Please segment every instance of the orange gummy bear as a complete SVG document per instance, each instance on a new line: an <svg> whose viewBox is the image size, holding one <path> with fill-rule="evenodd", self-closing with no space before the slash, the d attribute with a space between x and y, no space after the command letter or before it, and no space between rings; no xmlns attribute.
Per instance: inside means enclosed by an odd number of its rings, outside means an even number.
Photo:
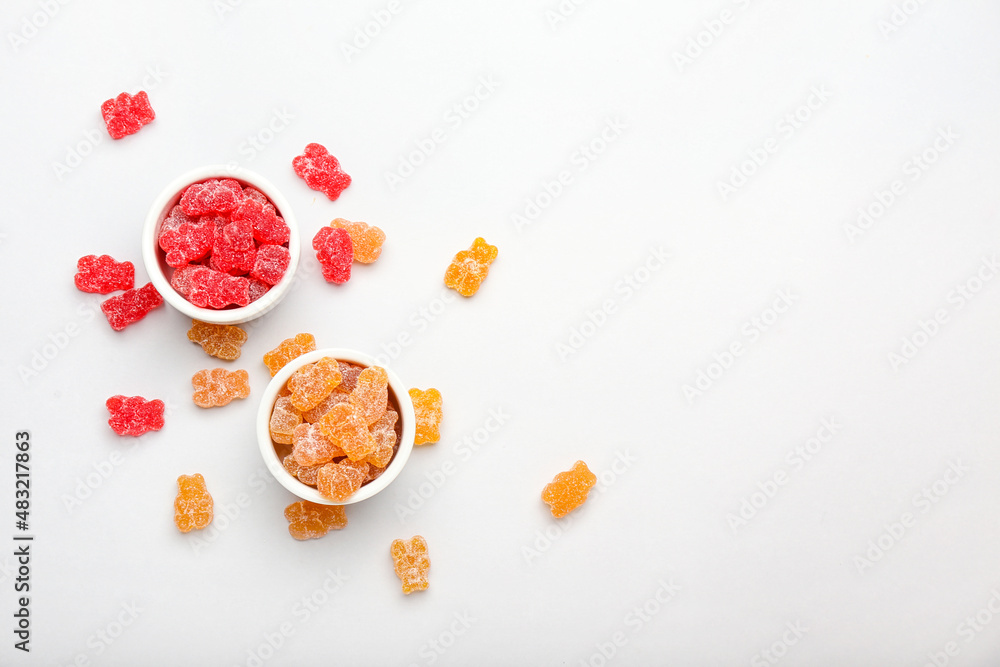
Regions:
<svg viewBox="0 0 1000 667"><path fill-rule="evenodd" d="M231 361L238 359L241 353L241 347L247 339L247 333L238 326L208 323L197 320L192 320L192 327L187 333L189 340L200 345L208 355L224 360Z"/></svg>
<svg viewBox="0 0 1000 667"><path fill-rule="evenodd" d="M272 410L269 426L271 438L276 442L282 444L293 444L293 430L302 423L302 415L292 405L290 396L280 396L276 401Z"/></svg>
<svg viewBox="0 0 1000 667"><path fill-rule="evenodd" d="M335 405L339 403L345 403L349 401L349 393L341 391L342 387L342 383L332 392L318 404L313 408L303 413L303 419L309 423L316 423ZM343 369L343 363L340 368Z"/></svg>
<svg viewBox="0 0 1000 667"><path fill-rule="evenodd" d="M325 505L303 500L292 504L285 508L284 515L289 524L289 534L297 540L317 539L324 536L331 530L339 530L347 526L347 520L344 507L339 505Z"/></svg>
<svg viewBox="0 0 1000 667"><path fill-rule="evenodd" d="M288 380L287 386L291 391L291 402L298 410L305 412L314 408L322 401L327 398L340 383L342 375L337 360L331 357L324 357L315 363L306 365L297 370Z"/></svg>
<svg viewBox="0 0 1000 667"><path fill-rule="evenodd" d="M549 505L553 516L559 518L564 516L585 502L591 489L595 485L597 478L589 469L583 461L577 461L569 471L558 473L550 484L545 486L542 492L542 500Z"/></svg>
<svg viewBox="0 0 1000 667"><path fill-rule="evenodd" d="M202 529L208 526L213 518L213 500L207 489L203 476L199 473L190 476L186 475L179 476L177 480L179 490L174 503L175 514L174 521L180 531L186 533L196 529Z"/></svg>
<svg viewBox="0 0 1000 667"><path fill-rule="evenodd" d="M414 445L419 445L439 442L440 437L439 427L442 417L442 398L440 392L433 388L426 390L412 388L408 391L413 404L416 421L416 431Z"/></svg>
<svg viewBox="0 0 1000 667"><path fill-rule="evenodd" d="M323 465L309 466L302 466L298 464L292 454L287 454L282 459L282 465L289 473L303 483L312 486L316 486L316 478L318 471Z"/></svg>
<svg viewBox="0 0 1000 667"><path fill-rule="evenodd" d="M487 244L482 237L476 239L468 250L458 252L449 266L445 275L445 285L466 297L470 297L477 292L481 284L488 274L490 265L498 255L497 247Z"/></svg>
<svg viewBox="0 0 1000 667"><path fill-rule="evenodd" d="M313 334L301 333L294 337L284 340L276 348L264 354L263 361L268 368L272 377L284 366L290 361L308 352L316 350L316 343Z"/></svg>
<svg viewBox="0 0 1000 667"><path fill-rule="evenodd" d="M324 435L318 424L301 424L293 430L293 456L298 465L307 467L325 464L335 458L345 456L344 452Z"/></svg>
<svg viewBox="0 0 1000 667"><path fill-rule="evenodd" d="M398 413L392 409L387 409L383 416L369 428L371 434L376 443L375 450L364 459L372 466L378 468L385 468L392 458L395 451L394 447L397 440L395 425L398 420Z"/></svg>
<svg viewBox="0 0 1000 667"><path fill-rule="evenodd" d="M353 222L342 218L338 218L329 223L331 227L345 229L352 240L355 261L367 264L374 262L380 255L386 236L382 230L375 226L370 226L364 222Z"/></svg>
<svg viewBox="0 0 1000 667"><path fill-rule="evenodd" d="M430 565L426 540L419 534L408 540L397 539L392 542L390 551L393 559L395 572L401 581L402 591L407 595L415 591L428 589L428 573Z"/></svg>
<svg viewBox="0 0 1000 667"><path fill-rule="evenodd" d="M340 369L342 373L342 379L340 384L335 391L351 393L356 386L358 377L365 367L341 361L340 364Z"/></svg>
<svg viewBox="0 0 1000 667"><path fill-rule="evenodd" d="M340 502L345 501L359 489L365 481L369 467L367 463L344 460L336 463L330 462L321 467L317 474L317 490L325 497Z"/></svg>
<svg viewBox="0 0 1000 667"><path fill-rule="evenodd" d="M233 400L246 398L250 394L249 377L247 370L230 371L220 368L209 370L201 370L192 377L192 384L194 388L193 400L196 405L203 408L217 407L226 405Z"/></svg>
<svg viewBox="0 0 1000 667"><path fill-rule="evenodd" d="M341 403L334 406L318 423L324 435L335 445L342 449L352 461L360 461L373 452L376 446L375 441L368 429L368 425L351 403Z"/></svg>
<svg viewBox="0 0 1000 667"><path fill-rule="evenodd" d="M358 377L356 386L350 396L350 402L358 411L367 426L378 421L385 412L388 401L388 376L385 369L377 366L372 366L363 370Z"/></svg>

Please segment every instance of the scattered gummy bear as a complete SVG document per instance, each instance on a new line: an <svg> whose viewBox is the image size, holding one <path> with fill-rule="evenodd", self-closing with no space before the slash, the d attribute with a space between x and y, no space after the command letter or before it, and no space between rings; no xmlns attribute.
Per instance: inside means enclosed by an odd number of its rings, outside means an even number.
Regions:
<svg viewBox="0 0 1000 667"><path fill-rule="evenodd" d="M358 377L356 386L350 396L350 402L355 408L366 425L370 425L378 421L386 411L388 396L388 376L385 369L377 366L372 366L363 370Z"/></svg>
<svg viewBox="0 0 1000 667"><path fill-rule="evenodd" d="M301 333L283 341L274 349L264 354L263 361L268 368L272 377L283 367L292 360L308 352L316 350L316 342L314 336L308 333Z"/></svg>
<svg viewBox="0 0 1000 667"><path fill-rule="evenodd" d="M337 158L329 154L327 150L323 145L316 143L310 143L305 148L303 155L297 156L293 159L293 167L296 174L302 178L311 189L323 192L332 201L337 199L343 190L351 184L351 177L343 171Z"/></svg>
<svg viewBox="0 0 1000 667"><path fill-rule="evenodd" d="M165 404L159 399L147 401L141 396L128 397L121 395L116 395L106 400L106 406L111 416L108 422L112 429L119 435L140 436L147 432L160 430L164 425L164 416Z"/></svg>
<svg viewBox="0 0 1000 667"><path fill-rule="evenodd" d="M77 288L85 292L104 294L119 290L128 290L134 288L134 266L130 261L118 262L108 255L87 255L79 259L77 265L77 272L74 277L74 281Z"/></svg>
<svg viewBox="0 0 1000 667"><path fill-rule="evenodd" d="M108 298L101 304L101 308L114 331L121 331L129 325L143 319L149 312L162 304L163 300L151 282L142 287L130 289L119 295Z"/></svg>
<svg viewBox="0 0 1000 667"><path fill-rule="evenodd" d="M185 475L179 476L177 480L179 489L174 503L175 513L174 521L180 531L186 533L196 529L202 529L208 526L213 518L213 499L207 490L204 478L199 472L191 476Z"/></svg>
<svg viewBox="0 0 1000 667"><path fill-rule="evenodd" d="M346 500L362 486L368 473L368 464L360 461L354 462L345 459L339 462L330 462L321 467L317 473L317 490L325 497L335 501L342 502Z"/></svg>
<svg viewBox="0 0 1000 667"><path fill-rule="evenodd" d="M413 388L408 391L413 404L416 421L416 431L414 445L436 443L440 438L439 428L442 417L442 398L440 393L437 389L431 388L427 390Z"/></svg>
<svg viewBox="0 0 1000 667"><path fill-rule="evenodd" d="M407 595L415 591L428 589L428 573L430 565L426 540L419 534L408 540L397 539L392 542L390 551L393 559L395 572L401 581L402 591Z"/></svg>
<svg viewBox="0 0 1000 667"><path fill-rule="evenodd" d="M309 411L330 395L340 382L342 377L337 360L331 357L324 357L314 363L305 365L298 370L288 379L287 386L291 393L292 404L301 412Z"/></svg>
<svg viewBox="0 0 1000 667"><path fill-rule="evenodd" d="M289 534L297 540L317 539L324 536L331 530L341 530L348 524L344 507L339 505L325 505L303 500L292 504L285 508L284 515L289 524Z"/></svg>
<svg viewBox="0 0 1000 667"><path fill-rule="evenodd" d="M194 388L193 399L194 403L200 407L205 408L224 406L233 400L246 398L250 394L249 375L246 370L238 370L233 372L220 368L198 371L192 378L192 384Z"/></svg>
<svg viewBox="0 0 1000 667"><path fill-rule="evenodd" d="M384 232L376 226L370 226L364 222L354 222L341 218L337 218L330 223L330 227L346 229L351 239L353 247L353 260L367 264L376 261L380 255L386 237Z"/></svg>
<svg viewBox="0 0 1000 667"><path fill-rule="evenodd" d="M490 265L498 255L497 247L487 244L482 237L476 238L469 250L459 251L445 273L445 282L446 286L457 291L462 296L469 297L475 294L488 274Z"/></svg>
<svg viewBox="0 0 1000 667"><path fill-rule="evenodd" d="M324 279L335 284L344 284L351 278L351 268L354 256L353 242L347 230L328 226L320 229L313 238L312 244L322 268Z"/></svg>
<svg viewBox="0 0 1000 667"><path fill-rule="evenodd" d="M136 132L155 118L155 114L150 105L148 97L145 91L140 91L134 97L124 92L120 94L115 98L107 100L101 105L101 113L109 134L113 139L117 140Z"/></svg>
<svg viewBox="0 0 1000 667"><path fill-rule="evenodd" d="M223 360L232 361L240 357L242 344L247 340L247 333L238 326L208 323L197 320L192 320L192 327L187 333L189 340L200 345L205 352L209 355Z"/></svg>
<svg viewBox="0 0 1000 667"><path fill-rule="evenodd" d="M375 450L376 443L368 428L368 424L357 410L349 403L341 403L334 406L318 423L324 435L334 444L344 451L347 456L353 461L359 461L364 459Z"/></svg>
<svg viewBox="0 0 1000 667"><path fill-rule="evenodd" d="M545 486L542 493L542 500L549 505L553 516L559 518L564 516L585 502L591 489L595 485L597 478L589 469L583 461L577 461L569 471L558 473L550 484Z"/></svg>

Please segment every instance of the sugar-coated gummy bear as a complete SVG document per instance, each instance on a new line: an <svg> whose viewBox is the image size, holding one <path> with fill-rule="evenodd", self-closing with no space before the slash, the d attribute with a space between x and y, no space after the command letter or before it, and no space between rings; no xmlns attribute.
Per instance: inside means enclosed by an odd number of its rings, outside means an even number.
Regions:
<svg viewBox="0 0 1000 667"><path fill-rule="evenodd" d="M169 266L176 268L203 258L211 251L216 232L216 222L209 216L188 216L178 204L170 212L161 224L158 240L159 247L166 253L165 260Z"/></svg>
<svg viewBox="0 0 1000 667"><path fill-rule="evenodd" d="M387 409L381 418L370 426L369 430L376 443L375 450L364 460L375 468L385 468L390 462L395 451L394 447L397 441L395 425L398 420L398 413L392 409Z"/></svg>
<svg viewBox="0 0 1000 667"><path fill-rule="evenodd" d="M292 403L298 410L305 412L312 409L329 396L341 381L341 374L337 360L331 357L324 357L314 363L305 365L298 369L289 379L287 385L292 392L291 397Z"/></svg>
<svg viewBox="0 0 1000 667"><path fill-rule="evenodd" d="M107 298L101 305L101 309L114 331L120 331L129 325L141 320L151 311L163 303L163 299L151 282L142 287L130 289L122 294Z"/></svg>
<svg viewBox="0 0 1000 667"><path fill-rule="evenodd" d="M281 396L276 399L269 423L270 436L276 443L292 445L294 429L302 423L302 416L291 403L290 396Z"/></svg>
<svg viewBox="0 0 1000 667"><path fill-rule="evenodd" d="M308 467L322 465L336 458L345 456L345 452L328 439L317 424L302 423L293 430L293 450L292 454L296 463L300 466Z"/></svg>
<svg viewBox="0 0 1000 667"><path fill-rule="evenodd" d="M341 391L341 384L331 392L331 393L312 409L303 413L304 420L309 423L316 423L335 405L339 403L345 403L349 401L349 393ZM343 373L344 368L344 364L339 364Z"/></svg>
<svg viewBox="0 0 1000 667"><path fill-rule="evenodd" d="M308 333L300 333L293 337L282 341L278 346L263 356L263 361L269 370L272 377L290 361L308 352L316 350L316 342L314 336Z"/></svg>
<svg viewBox="0 0 1000 667"><path fill-rule="evenodd" d="M214 505L212 497L208 492L204 478L199 472L191 476L182 475L177 478L178 491L174 504L175 513L174 520L179 530L184 533L207 527L212 522Z"/></svg>
<svg viewBox="0 0 1000 667"><path fill-rule="evenodd" d="M290 237L290 229L283 219L278 216L273 205L269 201L261 202L254 196L245 196L241 204L232 212L232 221L246 221L251 224L254 239L263 245L281 245L287 243ZM255 190L259 194L263 194Z"/></svg>
<svg viewBox="0 0 1000 667"><path fill-rule="evenodd" d="M379 227L371 226L364 222L354 222L341 218L337 218L330 223L330 227L346 229L351 239L353 247L353 260L362 263L369 264L377 260L381 253L383 244L386 238L385 234Z"/></svg>
<svg viewBox="0 0 1000 667"><path fill-rule="evenodd" d="M356 386L350 396L350 402L355 407L365 424L369 425L378 421L385 412L388 401L388 376L385 369L377 366L372 366L363 370L359 375Z"/></svg>
<svg viewBox="0 0 1000 667"><path fill-rule="evenodd" d="M257 300L269 291L271 285L251 277L248 290L251 303Z"/></svg>
<svg viewBox="0 0 1000 667"><path fill-rule="evenodd" d="M490 265L497 256L498 252L497 247L487 244L482 237L476 239L470 248L456 254L445 275L445 282L446 286L457 291L462 296L469 297L475 294L488 274Z"/></svg>
<svg viewBox="0 0 1000 667"><path fill-rule="evenodd" d="M222 309L230 305L234 305L242 307L250 303L249 279L244 276L233 276L211 268L200 266L189 273L188 281L189 289L187 298L193 304L201 308Z"/></svg>
<svg viewBox="0 0 1000 667"><path fill-rule="evenodd" d="M323 145L316 143L310 143L305 148L303 155L296 156L293 160L293 168L296 174L302 178L311 189L323 192L332 201L337 199L343 190L351 184L351 177L343 171L337 158L329 154L327 150Z"/></svg>
<svg viewBox="0 0 1000 667"><path fill-rule="evenodd" d="M254 264L250 272L250 277L267 285L276 285L283 277L290 263L290 252L286 247L278 245L261 245L257 250Z"/></svg>
<svg viewBox="0 0 1000 667"><path fill-rule="evenodd" d="M392 542L390 552L393 559L395 572L401 581L402 591L407 595L415 591L428 589L428 573L430 565L426 540L419 534L408 540L397 539Z"/></svg>
<svg viewBox="0 0 1000 667"><path fill-rule="evenodd" d="M440 392L433 388L422 390L413 388L408 391L413 404L416 421L416 431L414 445L436 443L440 438L439 428L442 417L442 398Z"/></svg>
<svg viewBox="0 0 1000 667"><path fill-rule="evenodd" d="M361 461L374 451L376 444L368 428L368 424L350 403L340 403L331 408L318 423L325 436L341 449L353 461Z"/></svg>
<svg viewBox="0 0 1000 667"><path fill-rule="evenodd" d="M134 266L130 261L118 262L110 255L87 255L79 259L77 265L77 272L74 277L74 281L77 288L85 292L104 294L119 290L126 290L134 288Z"/></svg>
<svg viewBox="0 0 1000 667"><path fill-rule="evenodd" d="M238 359L241 353L241 347L247 339L247 333L238 326L208 323L197 320L192 320L192 327L187 333L189 340L200 345L208 355L224 360L231 361Z"/></svg>
<svg viewBox="0 0 1000 667"><path fill-rule="evenodd" d="M110 414L108 422L110 426L118 435L139 436L150 431L157 431L163 428L165 404L158 399L148 401L141 396L130 396L117 395L107 399L106 407Z"/></svg>
<svg viewBox="0 0 1000 667"><path fill-rule="evenodd" d="M184 213L190 216L198 216L213 213L228 213L236 209L243 200L243 190L239 183L232 179L210 179L203 182L190 185L185 190L180 197L180 205Z"/></svg>
<svg viewBox="0 0 1000 667"><path fill-rule="evenodd" d="M349 461L345 460L337 463L331 462L321 467L317 474L317 489L321 495L334 501L343 502L356 492L362 485L367 475L368 468L367 464L360 462L353 464Z"/></svg>
<svg viewBox="0 0 1000 667"><path fill-rule="evenodd" d="M174 270L170 279L170 285L175 291L186 299L188 299L191 291L191 277L194 271L203 267L199 265L185 265Z"/></svg>
<svg viewBox="0 0 1000 667"><path fill-rule="evenodd" d="M318 470L326 463L313 466L301 466L295 459L294 455L290 453L282 457L282 463L284 468L292 475L305 484L315 486L317 482L317 476Z"/></svg>
<svg viewBox="0 0 1000 667"><path fill-rule="evenodd" d="M331 530L339 530L347 526L347 520L344 507L340 505L325 505L303 500L292 504L285 508L284 515L289 524L289 534L297 540L317 539L324 536Z"/></svg>
<svg viewBox="0 0 1000 667"><path fill-rule="evenodd" d="M585 502L591 489L595 485L597 478L589 469L583 461L577 461L569 471L558 473L550 484L545 486L542 493L542 500L549 505L553 516L559 518L564 516Z"/></svg>
<svg viewBox="0 0 1000 667"><path fill-rule="evenodd" d="M146 91L139 91L134 97L124 92L115 98L107 100L101 105L101 113L109 134L113 139L117 140L136 132L155 118L155 113L152 109Z"/></svg>
<svg viewBox="0 0 1000 667"><path fill-rule="evenodd" d="M335 284L344 284L350 279L353 259L353 244L350 236L346 229L327 227L322 227L314 237L312 244L322 268L324 279Z"/></svg>
<svg viewBox="0 0 1000 667"><path fill-rule="evenodd" d="M337 387L336 391L349 393L353 391L356 386L358 377L365 367L347 362L340 361L340 369L342 373L342 377L341 384Z"/></svg>
<svg viewBox="0 0 1000 667"><path fill-rule="evenodd" d="M194 388L193 399L194 403L200 407L205 408L225 406L233 400L246 398L250 394L249 375L246 370L229 371L222 368L199 370L192 378L192 384Z"/></svg>
<svg viewBox="0 0 1000 667"><path fill-rule="evenodd" d="M246 275L254 268L257 250L253 236L253 231L250 223L244 220L234 220L222 226L215 234L210 257L210 264L211 268L233 275Z"/></svg>

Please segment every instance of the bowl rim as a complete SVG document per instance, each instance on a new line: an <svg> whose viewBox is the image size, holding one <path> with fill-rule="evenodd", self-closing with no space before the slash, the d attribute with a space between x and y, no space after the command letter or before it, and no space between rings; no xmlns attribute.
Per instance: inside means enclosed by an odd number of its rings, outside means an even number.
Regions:
<svg viewBox="0 0 1000 667"><path fill-rule="evenodd" d="M177 310L194 319L217 324L239 324L258 318L274 308L287 293L294 282L301 252L301 239L295 216L290 203L272 183L260 174L238 166L216 164L199 167L188 171L173 179L152 202L144 222L141 242L143 263L150 280L165 301ZM230 178L259 190L269 198L289 227L289 264L282 279L259 299L244 307L219 310L198 307L175 291L165 273L163 255L158 243L158 234L162 221L177 202L183 189L192 184L213 178L224 179Z"/></svg>
<svg viewBox="0 0 1000 667"><path fill-rule="evenodd" d="M390 464L378 478L364 485L354 494L344 501L335 501L320 494L318 490L294 478L284 467L275 450L270 434L269 426L271 413L279 391L295 371L324 357L330 357L363 366L379 366L372 356L356 350L345 348L321 348L296 357L283 367L272 377L261 398L257 412L256 431L259 450L268 470L283 487L300 498L319 504L332 505L348 505L368 499L385 489L399 474L405 466L413 449L416 430L416 418L408 389L391 369L381 366L387 373L389 386L395 395L399 405L402 428L397 450Z"/></svg>

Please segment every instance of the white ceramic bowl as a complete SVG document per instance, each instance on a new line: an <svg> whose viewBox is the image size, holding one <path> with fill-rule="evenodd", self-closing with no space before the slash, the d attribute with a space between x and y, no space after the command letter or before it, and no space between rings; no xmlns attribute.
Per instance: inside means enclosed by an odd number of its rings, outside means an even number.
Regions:
<svg viewBox="0 0 1000 667"><path fill-rule="evenodd" d="M396 453L384 472L376 479L364 485L354 494L344 501L335 501L321 495L317 489L301 482L285 469L275 450L270 434L269 424L272 411L279 392L293 373L303 366L315 362L324 357L331 357L362 366L377 366L373 357L353 350L340 348L326 348L307 353L291 361L274 376L265 390L259 406L257 417L257 438L261 454L269 471L288 490L300 498L316 503L330 505L344 505L351 504L370 498L388 486L399 474L407 462L414 444L416 424L412 401L407 388L393 371L387 369L389 389L398 404L401 432Z"/></svg>
<svg viewBox="0 0 1000 667"><path fill-rule="evenodd" d="M219 324L236 324L252 320L268 312L285 296L293 282L300 255L300 235L291 206L276 187L259 174L239 167L234 168L223 165L211 165L192 170L180 176L168 185L153 202L145 220L142 236L142 249L143 263L154 286L168 304L193 319ZM241 185L255 188L267 196L290 229L288 246L290 258L289 265L282 279L260 298L246 306L218 310L199 307L190 302L172 288L169 279L172 269L166 264L165 255L158 245L159 230L163 220L179 201L182 193L189 185L211 179L231 179L238 181Z"/></svg>

